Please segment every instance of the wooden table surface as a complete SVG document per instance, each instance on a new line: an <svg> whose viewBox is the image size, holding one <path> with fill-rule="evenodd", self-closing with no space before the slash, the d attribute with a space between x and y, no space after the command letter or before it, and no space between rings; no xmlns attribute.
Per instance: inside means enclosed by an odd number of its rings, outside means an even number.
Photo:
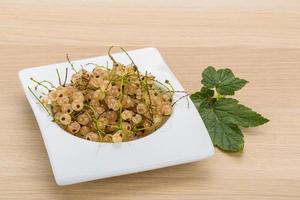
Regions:
<svg viewBox="0 0 300 200"><path fill-rule="evenodd" d="M0 200L13 199L123 199L147 199L151 200L162 199L231 199L296 199L300 199L300 12L300 2L296 0L259 0L245 1L229 0L225 1L193 0L139 1L135 0L117 1L110 0L98 1L94 0L82 1L32 1L0 0L0 87L1 91L0 106ZM244 130L246 143L244 152L240 154L229 154L216 150L215 157L199 162L146 172L62 187L57 186L54 180L44 145L36 121L21 89L17 76L18 71L26 67L55 63L65 61L65 52L69 53L73 60L106 54L107 47L113 44L123 46L130 50L145 47L157 47L178 78L189 93L200 88L200 74L207 65L230 67L239 76L251 82L237 95L241 102L263 114L271 120L268 124L257 128Z"/></svg>

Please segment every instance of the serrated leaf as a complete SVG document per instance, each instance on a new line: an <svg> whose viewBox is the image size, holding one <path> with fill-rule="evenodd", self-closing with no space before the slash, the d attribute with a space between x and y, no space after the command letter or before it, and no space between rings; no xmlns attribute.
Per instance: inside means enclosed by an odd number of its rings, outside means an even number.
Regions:
<svg viewBox="0 0 300 200"><path fill-rule="evenodd" d="M215 87L217 82L218 82L217 73L216 69L213 67L210 66L206 68L202 73L202 79L201 83L208 88L213 88Z"/></svg>
<svg viewBox="0 0 300 200"><path fill-rule="evenodd" d="M210 100L208 99L214 96L214 91L209 89L205 87L203 87L202 86L201 91L193 93L194 94L190 95L191 100L192 100L195 105L198 110L200 106L200 105L204 103L204 102Z"/></svg>
<svg viewBox="0 0 300 200"><path fill-rule="evenodd" d="M235 77L233 73L230 69L221 69L217 70L210 66L203 71L202 75L202 79L201 83L208 88L215 88L218 93L222 95L234 95L235 91L237 91L244 87L247 82L246 80Z"/></svg>
<svg viewBox="0 0 300 200"><path fill-rule="evenodd" d="M202 84L205 86L199 91L190 96L196 106L205 124L214 145L223 150L230 151L241 151L244 147L244 139L240 127L252 127L264 124L265 123L270 121L258 113L243 105L239 104L238 100L231 98L226 98L225 95L232 95L243 87L248 81L235 77L230 69L221 69L217 70L212 67L207 67L202 74ZM215 91L216 95L214 96Z"/></svg>
<svg viewBox="0 0 300 200"><path fill-rule="evenodd" d="M244 147L244 141L242 133L238 126L231 124L231 125L219 120L218 116L215 114L213 109L203 108L205 109L200 109L200 114L205 124L213 143L216 146L223 150L236 152L242 150Z"/></svg>
<svg viewBox="0 0 300 200"><path fill-rule="evenodd" d="M234 124L238 126L245 127L253 127L261 125L269 121L269 120L263 117L263 116L249 108L243 105L239 104L238 100L231 98L222 98L215 102L215 103L213 108L215 113L218 117L221 120L227 123L228 124Z"/></svg>
<svg viewBox="0 0 300 200"><path fill-rule="evenodd" d="M229 151L238 151L243 149L244 143L243 136L239 126L244 127L251 127L260 125L265 123L269 121L269 120L263 117L249 108L238 103L237 99L227 98L222 98L215 101L211 101L210 107L205 107L200 105L199 112L207 128L212 140L214 145L224 150Z"/></svg>

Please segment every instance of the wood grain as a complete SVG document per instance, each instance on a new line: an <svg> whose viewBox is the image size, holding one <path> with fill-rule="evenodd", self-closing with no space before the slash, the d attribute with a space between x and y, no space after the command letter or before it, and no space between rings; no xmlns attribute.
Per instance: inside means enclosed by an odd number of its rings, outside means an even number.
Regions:
<svg viewBox="0 0 300 200"><path fill-rule="evenodd" d="M296 0L259 0L245 1L229 0L225 1L193 0L140 1L134 0L114 1L110 0L100 1L32 1L0 0L0 87L1 91L0 106L1 128L0 151L0 199L122 199L197 199L300 199L300 134L299 129L300 117L300 2ZM244 130L246 143L244 152L240 154L226 154L218 150L213 158L200 162L141 173L63 187L59 187L55 184L46 152L38 127L18 81L17 71L26 67L62 62L67 51L73 59L85 58L105 54L108 45L121 45L130 49L153 46L158 48L174 72L187 90L191 92L200 88L200 73L206 65L229 66L237 75L251 82L237 95L242 102L268 117L272 122L258 128Z"/></svg>

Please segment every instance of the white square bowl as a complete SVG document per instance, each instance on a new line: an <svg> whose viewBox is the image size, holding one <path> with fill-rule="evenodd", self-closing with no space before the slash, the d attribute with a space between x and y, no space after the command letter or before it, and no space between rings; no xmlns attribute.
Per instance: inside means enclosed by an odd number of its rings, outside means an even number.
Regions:
<svg viewBox="0 0 300 200"><path fill-rule="evenodd" d="M203 122L191 100L188 99L189 103L184 99L175 104L173 112L171 116L163 126L150 135L138 140L117 144L107 143L100 143L84 140L67 133L51 120L51 119L34 98L27 88L29 85L33 89L33 84L29 77L33 77L39 80L48 80L53 82L57 82L57 78L55 69L58 68L63 74L65 67L69 66L68 62L20 70L19 76L26 96L31 106L39 126L49 157L55 179L58 185L65 185L98 179L150 170L175 165L196 161L206 158L214 154L214 149L210 138ZM175 76L162 58L157 49L153 48L146 48L128 52L135 62L141 72L145 73L146 70L156 76L159 81L169 80L175 90L183 90L183 88ZM96 63L106 66L108 61L110 66L112 64L108 56L103 56L74 61L72 62L79 68L81 64L92 63ZM129 64L131 60L123 53L114 54L115 59L120 62L125 64ZM178 99L182 94L175 94L174 100ZM92 66L86 68L91 71Z"/></svg>

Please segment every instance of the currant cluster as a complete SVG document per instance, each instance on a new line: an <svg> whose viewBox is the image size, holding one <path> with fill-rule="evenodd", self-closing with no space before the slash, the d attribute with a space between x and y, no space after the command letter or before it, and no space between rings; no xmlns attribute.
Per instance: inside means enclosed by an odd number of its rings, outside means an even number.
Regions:
<svg viewBox="0 0 300 200"><path fill-rule="evenodd" d="M134 140L145 136L151 133L161 126L172 113L172 100L173 92L167 84L157 81L153 75L147 73L143 75L139 72L135 64L125 65L113 61L113 67L109 69L105 67L94 64L94 68L91 73L83 68L72 75L70 84L63 84L53 89L46 95L40 98L40 102L49 109L54 121L61 127L68 132L78 137L93 141L104 142L118 142Z"/></svg>

